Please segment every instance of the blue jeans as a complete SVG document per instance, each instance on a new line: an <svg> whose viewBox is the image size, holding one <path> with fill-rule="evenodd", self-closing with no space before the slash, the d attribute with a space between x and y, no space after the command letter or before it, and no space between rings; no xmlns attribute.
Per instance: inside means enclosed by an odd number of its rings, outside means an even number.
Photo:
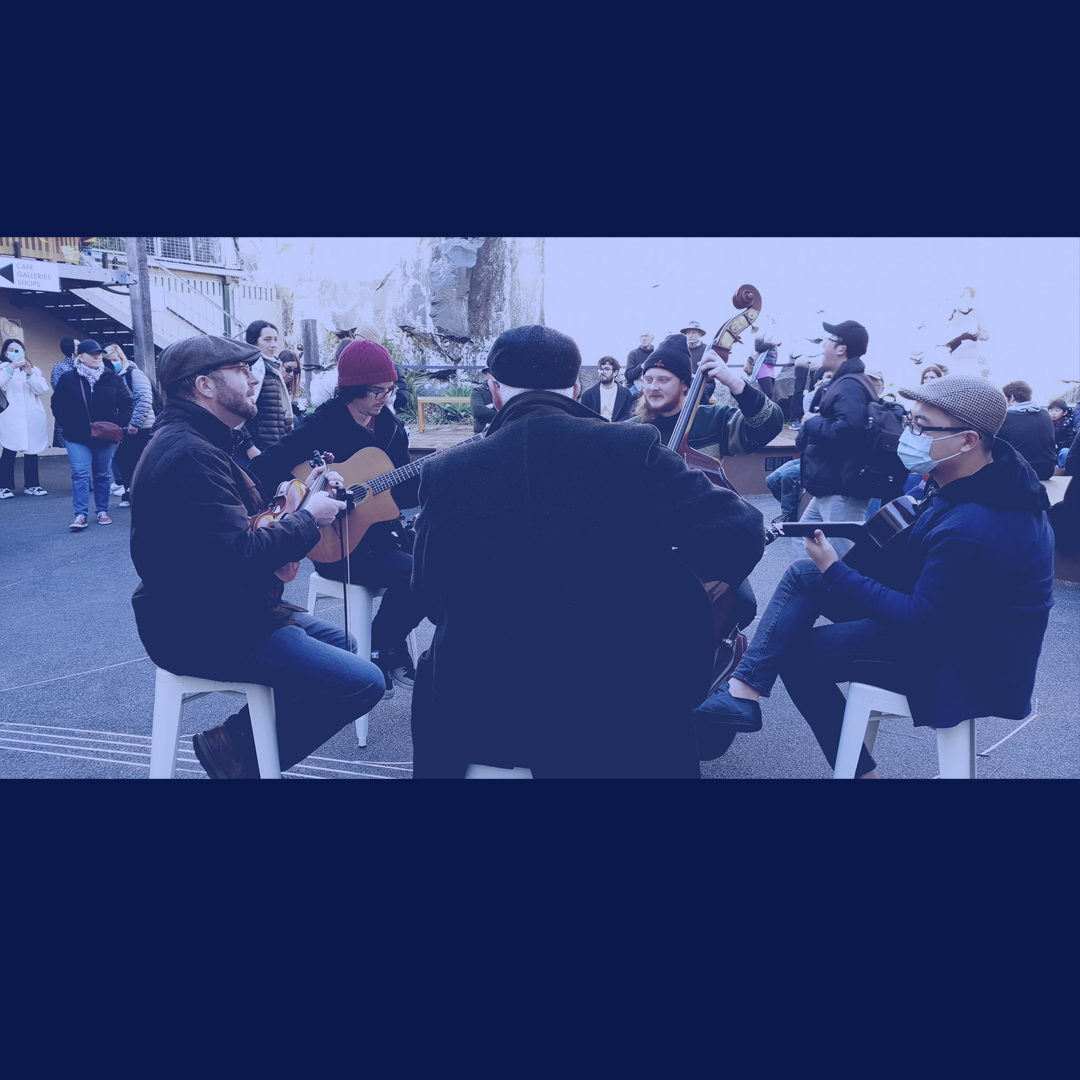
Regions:
<svg viewBox="0 0 1080 1080"><path fill-rule="evenodd" d="M72 479L72 495L75 514L89 515L89 496L92 476L95 507L98 512L108 512L111 483L111 464L118 445L113 442L99 448L67 441L67 447Z"/></svg>
<svg viewBox="0 0 1080 1080"><path fill-rule="evenodd" d="M792 459L771 473L766 478L766 484L773 496L780 502L781 516L790 521L794 521L797 517L801 491L801 463L799 459Z"/></svg>
<svg viewBox="0 0 1080 1080"><path fill-rule="evenodd" d="M733 675L768 698L777 677L781 678L794 704L810 726L831 767L835 765L846 700L837 683L862 680L904 694L906 673L919 670L917 663L905 654L895 634L872 619L848 620L829 603L825 578L810 559L800 559L787 568L760 622L754 638ZM875 761L863 747L856 776L875 769ZM813 627L820 615L836 620L831 625ZM869 662L880 665L872 669L864 666Z"/></svg>
<svg viewBox="0 0 1080 1080"><path fill-rule="evenodd" d="M1064 447L1059 450L1057 462L1057 467L1061 468L1065 468L1065 461L1068 455L1070 447Z"/></svg>
<svg viewBox="0 0 1080 1080"><path fill-rule="evenodd" d="M299 625L284 626L253 646L219 658L193 674L221 681L253 682L274 688L280 765L285 770L299 763L354 719L367 714L384 697L385 675L367 658L355 656L356 641L342 629L323 622L304 612L293 615ZM247 706L224 722L225 726L254 761L253 743Z"/></svg>

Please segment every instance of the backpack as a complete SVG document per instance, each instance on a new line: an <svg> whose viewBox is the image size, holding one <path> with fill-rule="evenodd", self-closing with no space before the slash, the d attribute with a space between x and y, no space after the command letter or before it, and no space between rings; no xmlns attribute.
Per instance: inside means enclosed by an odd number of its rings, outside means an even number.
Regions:
<svg viewBox="0 0 1080 1080"><path fill-rule="evenodd" d="M834 381L832 385L847 378L858 380L868 391L871 397L865 431L864 451L849 481L848 489L853 496L860 498L876 498L889 501L900 496L909 473L897 453L898 442L904 429L905 409L899 403L878 400L869 379L864 374L851 374Z"/></svg>
<svg viewBox="0 0 1080 1080"><path fill-rule="evenodd" d="M147 376L151 386L152 392L152 407L155 417L159 417L161 415L164 405L159 389L155 380ZM133 399L137 398L133 386L133 379L132 372L136 366L130 363L123 376Z"/></svg>

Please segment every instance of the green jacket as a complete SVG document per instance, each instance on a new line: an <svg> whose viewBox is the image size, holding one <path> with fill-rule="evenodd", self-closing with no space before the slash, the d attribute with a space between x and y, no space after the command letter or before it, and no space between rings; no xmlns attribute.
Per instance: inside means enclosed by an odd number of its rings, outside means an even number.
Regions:
<svg viewBox="0 0 1080 1080"><path fill-rule="evenodd" d="M691 428L689 442L692 448L708 452L719 459L729 455L748 454L761 450L779 434L783 427L783 414L779 406L770 400L755 386L747 384L746 389L734 398L737 407L700 405ZM649 422L660 431L662 442L666 445L674 430L678 414L668 417L659 417ZM643 422L635 417L629 422Z"/></svg>

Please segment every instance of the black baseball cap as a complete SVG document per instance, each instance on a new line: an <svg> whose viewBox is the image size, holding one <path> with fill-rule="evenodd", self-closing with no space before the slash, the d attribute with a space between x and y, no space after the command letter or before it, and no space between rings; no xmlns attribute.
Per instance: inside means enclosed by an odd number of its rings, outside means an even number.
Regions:
<svg viewBox="0 0 1080 1080"><path fill-rule="evenodd" d="M88 353L103 353L104 350L102 346L92 339L85 339L78 344L77 355Z"/></svg>
<svg viewBox="0 0 1080 1080"><path fill-rule="evenodd" d="M823 322L822 325L827 332L836 336L842 344L847 347L847 358L861 357L865 352L868 345L868 332L862 325L853 320L848 320L839 324L834 325Z"/></svg>

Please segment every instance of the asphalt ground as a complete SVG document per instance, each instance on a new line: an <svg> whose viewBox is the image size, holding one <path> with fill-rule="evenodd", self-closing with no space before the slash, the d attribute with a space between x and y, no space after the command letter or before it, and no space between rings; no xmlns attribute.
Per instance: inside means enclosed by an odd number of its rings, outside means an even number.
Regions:
<svg viewBox="0 0 1080 1080"><path fill-rule="evenodd" d="M129 600L138 582L128 551L129 512L111 503L112 526L99 526L92 512L87 530L71 533L70 477L66 455L41 458L41 482L50 496L37 498L22 496L0 502L0 609L4 641L0 666L0 778L138 779L148 777L155 671L139 641ZM1076 726L1080 660L1080 585L1058 582L1036 683L1032 715L1022 722L988 718L977 721L978 776L985 779L1070 778L1080 777L1080 737ZM825 779L832 774L807 726L779 683L764 706L765 726L761 732L739 735L723 758L701 765L705 779ZM398 689L393 699L379 704L371 714L368 747L359 749L351 724L286 776L299 779L402 779L411 777L410 692ZM937 774L935 732L904 721L882 723L874 753L884 778L934 778ZM191 749L191 736L222 721L238 707L236 698L215 695L188 703L183 716L177 778L206 778ZM762 611L788 563L802 554L801 541L780 540L770 546L751 578ZM285 598L304 606L311 567L306 561L295 581L286 586ZM343 619L341 602L323 598L315 613L333 623ZM779 510L771 496L749 498L770 520ZM433 628L425 621L416 632L422 649L430 642Z"/></svg>

